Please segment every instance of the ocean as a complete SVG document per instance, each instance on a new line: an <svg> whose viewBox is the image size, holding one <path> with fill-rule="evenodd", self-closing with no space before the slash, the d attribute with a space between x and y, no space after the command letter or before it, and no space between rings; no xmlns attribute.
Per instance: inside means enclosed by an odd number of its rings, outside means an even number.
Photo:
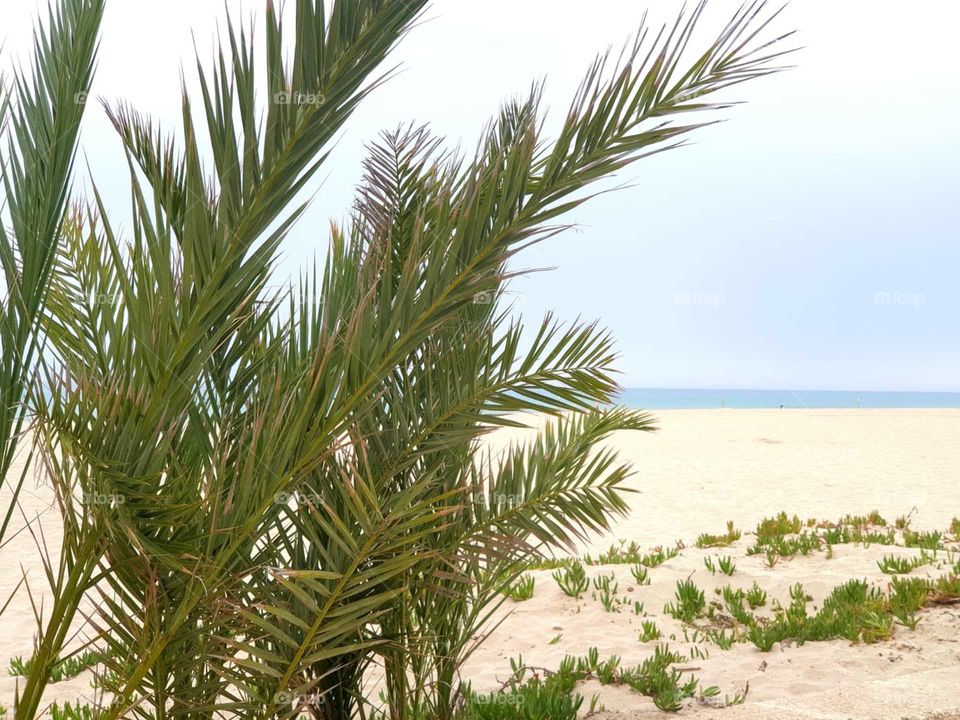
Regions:
<svg viewBox="0 0 960 720"><path fill-rule="evenodd" d="M620 402L628 407L640 409L695 409L728 408L758 409L769 408L892 408L960 408L960 393L950 392L859 391L783 390L702 389L667 389L625 388L620 397Z"/></svg>

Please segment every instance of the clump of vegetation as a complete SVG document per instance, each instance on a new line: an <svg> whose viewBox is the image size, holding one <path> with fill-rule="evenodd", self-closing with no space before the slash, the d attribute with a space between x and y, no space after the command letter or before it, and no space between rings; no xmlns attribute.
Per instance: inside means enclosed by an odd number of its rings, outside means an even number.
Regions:
<svg viewBox="0 0 960 720"><path fill-rule="evenodd" d="M737 633L731 630L728 635L724 630L720 629L710 628L705 633L708 640L715 644L723 650L730 650L738 638Z"/></svg>
<svg viewBox="0 0 960 720"><path fill-rule="evenodd" d="M593 577L593 586L595 590L600 591L614 592L616 592L618 588L618 583L616 583L615 576L612 574Z"/></svg>
<svg viewBox="0 0 960 720"><path fill-rule="evenodd" d="M716 535L705 533L699 535L695 543L698 548L722 547L728 546L741 538L741 531L735 528L733 521L728 521L726 534Z"/></svg>
<svg viewBox="0 0 960 720"><path fill-rule="evenodd" d="M627 601L617 599L618 585L615 580L615 576L611 573L610 575L599 576L594 578L593 583L595 590L600 593L599 598L606 612L620 612L619 606ZM593 597L596 599L596 592Z"/></svg>
<svg viewBox="0 0 960 720"><path fill-rule="evenodd" d="M661 639L661 632L653 621L642 621L642 630L640 636L640 642L649 642Z"/></svg>
<svg viewBox="0 0 960 720"><path fill-rule="evenodd" d="M521 657L511 661L512 674L505 688L495 693L474 693L468 683L462 689L463 701L462 720L511 720L527 717L555 718L559 720L575 720L584 700L582 696L574 691L577 679L563 667L557 673L540 673L526 667Z"/></svg>
<svg viewBox="0 0 960 720"><path fill-rule="evenodd" d="M886 574L907 574L916 568L933 563L933 558L927 554L925 550L921 550L920 556L913 558L909 558L901 556L886 555L878 562L878 566L881 571Z"/></svg>
<svg viewBox="0 0 960 720"><path fill-rule="evenodd" d="M566 595L579 599L582 594L589 588L589 581L586 576L586 572L584 566L578 561L574 561L573 563L554 572L552 576L560 588Z"/></svg>
<svg viewBox="0 0 960 720"><path fill-rule="evenodd" d="M843 544L860 544L866 546L873 544L886 545L896 545L896 534L894 529L879 530L873 529L867 524L858 525L838 525L825 530L822 537L828 545Z"/></svg>
<svg viewBox="0 0 960 720"><path fill-rule="evenodd" d="M853 516L848 514L841 518L837 524L841 526L846 525L856 527L878 526L881 527L886 526L888 523L877 510L873 510L865 516Z"/></svg>
<svg viewBox="0 0 960 720"><path fill-rule="evenodd" d="M631 574L639 585L649 585L651 581L649 575L648 568L637 562L631 569Z"/></svg>
<svg viewBox="0 0 960 720"><path fill-rule="evenodd" d="M736 564L732 557L728 556L723 556L718 558L718 568L724 575L731 576L733 575L736 569Z"/></svg>
<svg viewBox="0 0 960 720"><path fill-rule="evenodd" d="M956 574L952 575L943 575L932 581L928 581L929 586L928 603L939 604L952 604L960 600L960 575Z"/></svg>
<svg viewBox="0 0 960 720"><path fill-rule="evenodd" d="M781 511L776 517L763 519L758 525L755 532L758 544L764 544L787 535L800 533L803 526L802 522L796 514L791 519L785 512Z"/></svg>
<svg viewBox="0 0 960 720"><path fill-rule="evenodd" d="M685 623L691 623L704 612L706 604L704 592L697 587L692 580L688 579L677 583L675 594L675 602L669 603L664 607L664 612Z"/></svg>
<svg viewBox="0 0 960 720"><path fill-rule="evenodd" d="M767 566L773 568L780 558L791 558L799 554L806 555L815 550L820 550L824 540L815 532L804 530L804 524L797 515L789 517L782 511L775 517L765 519L756 527L756 543L747 549L747 555L765 554Z"/></svg>
<svg viewBox="0 0 960 720"><path fill-rule="evenodd" d="M611 545L606 552L602 553L595 559L588 555L584 555L584 564L589 565L632 564L638 563L642 555L641 549L637 543L631 541L629 545L625 547L625 541L621 540L619 545Z"/></svg>
<svg viewBox="0 0 960 720"><path fill-rule="evenodd" d="M526 601L533 597L535 585L535 578L530 575L524 575L514 584L506 589L506 593L513 601L518 602Z"/></svg>
<svg viewBox="0 0 960 720"><path fill-rule="evenodd" d="M678 653L671 652L667 645L661 645L656 648L654 655L646 660L638 667L620 672L619 681L644 695L651 697L656 707L662 711L675 712L681 709L683 700L694 696L700 683L693 675L684 681L684 673L670 666L674 664L685 662L686 658ZM711 687L704 690L712 695L718 691Z"/></svg>
<svg viewBox="0 0 960 720"><path fill-rule="evenodd" d="M917 626L916 613L926 605L930 592L930 585L926 580L919 578L902 578L894 577L891 582L891 591L889 597L889 607L891 612L900 623L912 629Z"/></svg>
<svg viewBox="0 0 960 720"><path fill-rule="evenodd" d="M789 587L789 594L791 598L791 603L800 607L805 607L806 603L811 601L813 599L806 592L802 584L801 583L797 583Z"/></svg>
<svg viewBox="0 0 960 720"><path fill-rule="evenodd" d="M722 595L727 612L738 622L744 625L751 625L755 622L752 614L744 608L744 602L747 598L747 592L741 589L734 590L729 586L722 588Z"/></svg>
<svg viewBox="0 0 960 720"><path fill-rule="evenodd" d="M547 718L554 720L574 720L585 699L574 691L577 684L594 678L603 685L622 685L651 698L656 707L666 712L675 712L681 709L683 700L696 696L701 683L695 677L671 666L688 660L682 655L672 651L665 645L658 645L652 655L635 667L622 667L617 655L600 662L598 649L592 647L584 657L566 656L554 672L531 668L524 664L522 658L511 660L512 673L503 690L486 695L473 693L468 686L464 693L463 720L515 720ZM699 689L703 697L715 697L720 693L717 687Z"/></svg>
<svg viewBox="0 0 960 720"><path fill-rule="evenodd" d="M746 593L746 600L752 609L766 605L767 599L767 593L754 581L752 586Z"/></svg>
<svg viewBox="0 0 960 720"><path fill-rule="evenodd" d="M953 517L950 525L949 532L953 535L955 539L960 540L960 518L956 517Z"/></svg>
<svg viewBox="0 0 960 720"><path fill-rule="evenodd" d="M678 556L681 548L679 544L672 548L666 549L662 546L657 546L648 553L639 558L639 563L644 566L650 568L656 567L673 558Z"/></svg>
<svg viewBox="0 0 960 720"><path fill-rule="evenodd" d="M94 720L94 709L88 704L82 704L78 701L73 704L68 703L61 705L55 702L51 705L48 711L50 720Z"/></svg>
<svg viewBox="0 0 960 720"><path fill-rule="evenodd" d="M944 548L942 543L943 537L939 531L915 532L905 528L902 534L905 547L913 547L936 551Z"/></svg>
<svg viewBox="0 0 960 720"><path fill-rule="evenodd" d="M776 643L790 638L799 644L809 641L821 641L841 638L854 642L870 643L891 638L894 616L906 618L921 601L913 584L898 585L895 591L896 601L890 600L879 590L870 586L864 580L852 580L835 588L816 615L808 615L806 609L807 597L798 586L791 590L793 601L787 609L778 608L774 621L764 624L758 623L749 629L747 638L763 651L769 651Z"/></svg>
<svg viewBox="0 0 960 720"><path fill-rule="evenodd" d="M568 557L557 558L551 557L544 558L536 558L523 561L519 565L520 569L529 571L538 570L554 570L567 567L578 561L576 558Z"/></svg>
<svg viewBox="0 0 960 720"><path fill-rule="evenodd" d="M86 651L77 655L73 655L57 661L50 670L49 675L51 682L59 682L77 676L82 672L102 662L103 656L99 651ZM36 659L32 657L24 661L21 655L10 659L10 674L17 676L28 676L32 672Z"/></svg>
<svg viewBox="0 0 960 720"><path fill-rule="evenodd" d="M736 568L736 564L732 557L728 556L718 557L716 564L712 557L708 556L704 558L704 563L707 570L714 576L718 570L725 575L730 576L734 574Z"/></svg>

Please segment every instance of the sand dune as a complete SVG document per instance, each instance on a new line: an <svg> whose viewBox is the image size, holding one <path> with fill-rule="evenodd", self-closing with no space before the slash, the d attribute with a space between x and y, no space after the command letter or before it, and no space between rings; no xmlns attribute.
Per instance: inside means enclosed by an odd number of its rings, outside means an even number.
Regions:
<svg viewBox="0 0 960 720"><path fill-rule="evenodd" d="M617 540L634 541L645 548L681 540L688 546L680 555L651 570L651 585L637 585L627 565L589 566L588 576L613 573L619 596L630 601L618 612L607 612L589 591L579 602L564 595L546 571L537 571L534 598L522 603L507 602L502 610L509 615L470 662L466 672L478 690L496 689L509 672L509 658L522 654L527 663L554 668L565 654L581 654L596 646L602 656L618 654L625 665L637 664L652 652L655 643L639 641L641 621L653 620L671 645L688 654L694 644L684 642L682 625L662 612L678 581L691 576L710 601L723 584L745 589L755 582L773 599L788 604L790 585L801 582L817 607L834 586L855 577L883 587L891 577L880 572L876 561L885 554L916 555L916 550L877 546L837 545L830 560L821 552L767 566L762 555L746 556L751 531L761 519L783 510L805 519L834 520L847 513L860 514L876 509L889 520L909 513L913 528L944 530L960 511L960 410L818 410L764 411L658 411L659 433L620 434L611 441L636 468L631 511L608 536L591 538L580 550L596 554ZM717 711L689 700L681 715L715 716L732 720L777 719L960 718L960 605L923 611L916 630L898 627L892 640L868 645L836 641L781 647L764 654L747 642L726 650L704 644L710 655L686 663L705 685L716 685L729 696L750 686L745 704ZM21 590L0 620L0 705L11 706L16 679L6 674L11 655L29 655L35 626L28 597ZM6 597L26 571L36 599L45 595L34 539L23 531L0 551L0 588ZM597 692L608 718L667 718L647 698L622 687L606 686L590 681L579 690L587 697ZM24 517L36 518L49 547L56 548L60 531L48 488L30 480L23 496ZM729 548L701 550L692 546L700 532L722 533L729 519L746 534ZM91 698L90 675L86 674L51 686L47 698L63 700ZM733 576L713 575L704 568L704 556L733 555L738 566ZM489 441L496 446L522 436L523 432L502 430ZM647 616L633 614L633 601L642 602ZM937 567L925 566L914 573L936 575Z"/></svg>

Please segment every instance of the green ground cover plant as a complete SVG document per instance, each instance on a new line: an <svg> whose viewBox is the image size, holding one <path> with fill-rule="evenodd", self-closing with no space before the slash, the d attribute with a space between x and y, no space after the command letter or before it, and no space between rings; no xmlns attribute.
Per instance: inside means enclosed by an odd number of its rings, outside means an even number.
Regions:
<svg viewBox="0 0 960 720"><path fill-rule="evenodd" d="M741 531L735 528L733 521L728 521L726 534L720 535L716 535L705 533L699 535L695 543L696 547L701 548L719 547L728 546L741 538Z"/></svg>
<svg viewBox="0 0 960 720"><path fill-rule="evenodd" d="M552 576L562 591L567 595L578 599L582 594L588 590L590 586L590 582L587 578L584 566L578 561L574 561L571 565L559 569L554 572Z"/></svg>
<svg viewBox="0 0 960 720"><path fill-rule="evenodd" d="M521 602L529 599L533 597L535 585L535 579L529 575L524 575L506 590L508 597L515 602Z"/></svg>
<svg viewBox="0 0 960 720"><path fill-rule="evenodd" d="M57 682L77 676L82 672L102 662L103 658L102 654L96 651L86 651L58 660L49 671L51 682ZM25 660L20 656L16 656L10 659L10 675L27 676L35 670L35 661L32 657Z"/></svg>
<svg viewBox="0 0 960 720"><path fill-rule="evenodd" d="M666 712L678 712L682 707L682 702L697 695L700 684L697 678L671 666L687 661L684 656L669 649L668 645L657 645L654 654L635 667L622 667L616 655L601 662L596 648L591 648L585 656L566 656L556 671L528 668L521 658L511 661L512 674L502 691L484 696L469 692L466 696L464 717L486 720L516 720L538 718L573 720L584 699L574 689L578 683L594 678L604 685L622 685L651 698L656 707ZM719 695L719 688L710 687L699 690L705 698Z"/></svg>
<svg viewBox="0 0 960 720"><path fill-rule="evenodd" d="M695 585L692 580L688 579L677 583L674 602L666 604L664 612L685 623L691 623L704 612L706 605L704 592Z"/></svg>

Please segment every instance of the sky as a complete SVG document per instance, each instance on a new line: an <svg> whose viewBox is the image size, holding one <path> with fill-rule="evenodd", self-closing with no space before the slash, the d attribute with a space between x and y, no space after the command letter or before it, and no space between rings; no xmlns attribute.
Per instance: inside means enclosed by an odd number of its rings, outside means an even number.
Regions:
<svg viewBox="0 0 960 720"><path fill-rule="evenodd" d="M947 0L793 0L774 25L777 32L798 31L788 44L800 47L785 73L740 86L723 97L747 102L714 117L726 121L698 132L689 146L632 164L612 182L629 186L594 199L567 218L578 227L521 254L516 266L554 269L519 279L509 288L517 311L535 325L546 311L566 320L597 319L616 337L622 384L629 387L738 388L960 391L960 174L960 73L957 69L955 31L960 22L960 5ZM316 184L310 210L285 243L278 283L325 253L329 218L344 219L358 181L364 148L380 131L413 121L428 124L453 147L470 148L503 99L527 92L533 80L544 80L548 131L562 115L581 77L597 51L622 45L650 5L650 24L671 20L681 5L673 0L437 0L387 63L399 71L364 102L341 134ZM172 131L177 125L181 71L192 83L195 47L208 62L227 9L240 18L260 15L265 3L233 0L108 0L94 94L110 102L125 99ZM120 144L96 103L85 120L79 169L93 176L115 218L129 217L129 190ZM4 0L0 5L3 68L24 56L39 0ZM719 30L739 3L712 0L701 25L700 42Z"/></svg>

